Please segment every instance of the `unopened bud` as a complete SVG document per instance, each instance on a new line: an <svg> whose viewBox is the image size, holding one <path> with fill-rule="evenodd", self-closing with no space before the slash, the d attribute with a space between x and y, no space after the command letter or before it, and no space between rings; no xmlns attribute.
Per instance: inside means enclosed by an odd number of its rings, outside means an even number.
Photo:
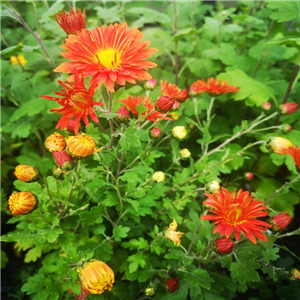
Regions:
<svg viewBox="0 0 300 300"><path fill-rule="evenodd" d="M177 111L180 105L181 104L177 101L175 101L172 108L173 111Z"/></svg>
<svg viewBox="0 0 300 300"><path fill-rule="evenodd" d="M63 178L63 176L67 173L65 172L61 169L59 168L54 168L56 167L52 168L53 176L54 178L58 179L58 180Z"/></svg>
<svg viewBox="0 0 300 300"><path fill-rule="evenodd" d="M165 175L162 171L159 171L155 172L152 176L152 180L155 182L163 182L165 179Z"/></svg>
<svg viewBox="0 0 300 300"><path fill-rule="evenodd" d="M231 253L234 247L234 245L233 241L229 238L219 238L214 242L213 247L215 252L221 255L225 255Z"/></svg>
<svg viewBox="0 0 300 300"><path fill-rule="evenodd" d="M176 126L172 128L171 132L171 136L176 139L179 140L180 140L184 139L187 134L186 130L184 126Z"/></svg>
<svg viewBox="0 0 300 300"><path fill-rule="evenodd" d="M300 277L300 274L299 269L298 271L295 267L294 269L291 269L289 273L289 279L293 281L298 279L299 281Z"/></svg>
<svg viewBox="0 0 300 300"><path fill-rule="evenodd" d="M248 181L251 181L252 180L254 176L252 172L248 172L244 173L244 179Z"/></svg>
<svg viewBox="0 0 300 300"><path fill-rule="evenodd" d="M290 141L284 138L278 137L271 137L267 139L266 144L266 149L270 152L276 153L277 154L286 155L289 147L292 147L292 145Z"/></svg>
<svg viewBox="0 0 300 300"><path fill-rule="evenodd" d="M61 150L59 151L54 151L52 152L55 159L55 160L59 166L63 171L68 171L74 168L73 162L71 157L65 150Z"/></svg>
<svg viewBox="0 0 300 300"><path fill-rule="evenodd" d="M158 128L154 128L149 131L149 136L153 139L159 139L161 135L161 130Z"/></svg>
<svg viewBox="0 0 300 300"><path fill-rule="evenodd" d="M278 108L281 114L286 114L288 115L293 113L299 110L298 104L294 102L290 102L292 103L286 103L279 106Z"/></svg>
<svg viewBox="0 0 300 300"><path fill-rule="evenodd" d="M38 169L34 167L27 165L19 165L17 166L16 166L14 174L18 179L24 182L28 182L29 183L37 181L41 178L41 175Z"/></svg>
<svg viewBox="0 0 300 300"><path fill-rule="evenodd" d="M191 87L189 91L189 96L191 97L195 97L197 94L196 89Z"/></svg>
<svg viewBox="0 0 300 300"><path fill-rule="evenodd" d="M172 97L166 96L160 96L155 102L155 108L160 111L162 112L166 112L172 109L173 105L174 105L175 101Z"/></svg>
<svg viewBox="0 0 300 300"><path fill-rule="evenodd" d="M207 183L206 184L204 188L206 193L213 193L220 189L220 186L218 181L215 180Z"/></svg>
<svg viewBox="0 0 300 300"><path fill-rule="evenodd" d="M64 131L67 133L73 134L74 136L75 132L75 121L72 120L71 119L65 128ZM81 130L81 124L79 127L79 130Z"/></svg>
<svg viewBox="0 0 300 300"><path fill-rule="evenodd" d="M267 221L272 227L272 231L276 232L281 231L287 227L293 220L295 218L291 217L286 211L284 212L282 212L274 216Z"/></svg>
<svg viewBox="0 0 300 300"><path fill-rule="evenodd" d="M153 296L155 293L155 288L153 287L147 287L144 292L145 292L145 295L148 296Z"/></svg>
<svg viewBox="0 0 300 300"><path fill-rule="evenodd" d="M271 103L270 102L266 102L262 104L262 107L261 105L262 110L267 111L269 111L271 108Z"/></svg>
<svg viewBox="0 0 300 300"><path fill-rule="evenodd" d="M288 124L283 124L280 126L280 130L284 133L287 133L294 130L293 127Z"/></svg>
<svg viewBox="0 0 300 300"><path fill-rule="evenodd" d="M169 279L165 282L165 284L166 290L172 293L176 291L179 287L179 279L177 278L171 278Z"/></svg>
<svg viewBox="0 0 300 300"><path fill-rule="evenodd" d="M170 115L172 119L176 121L177 120L179 119L179 115L175 112L171 112Z"/></svg>
<svg viewBox="0 0 300 300"><path fill-rule="evenodd" d="M180 152L180 153L181 158L185 158L183 159L188 158L191 156L191 153L188 149L184 148L186 149L182 149Z"/></svg>
<svg viewBox="0 0 300 300"><path fill-rule="evenodd" d="M60 134L56 132L55 133L51 135L46 139L45 144L46 148L51 152L55 151L59 151L65 149L66 145L66 143L64 137Z"/></svg>
<svg viewBox="0 0 300 300"><path fill-rule="evenodd" d="M145 90L149 90L151 91L155 89L156 85L156 79L151 79L147 81L144 85Z"/></svg>
<svg viewBox="0 0 300 300"><path fill-rule="evenodd" d="M127 122L130 117L130 114L126 106L124 106L124 105L120 107L117 112L120 115L115 117L116 119L117 120L121 122Z"/></svg>

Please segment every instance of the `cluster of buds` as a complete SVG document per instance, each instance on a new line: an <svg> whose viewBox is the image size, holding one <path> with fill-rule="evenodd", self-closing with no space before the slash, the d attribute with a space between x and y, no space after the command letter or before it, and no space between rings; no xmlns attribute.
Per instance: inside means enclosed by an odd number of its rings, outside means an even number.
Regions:
<svg viewBox="0 0 300 300"><path fill-rule="evenodd" d="M292 222L294 218L292 217L285 211L286 212L282 212L269 219L268 220L267 222L272 226L271 230L275 232L278 232L283 230Z"/></svg>
<svg viewBox="0 0 300 300"><path fill-rule="evenodd" d="M170 240L170 241L174 242L174 245L178 247L180 245L181 241L180 239L183 234L185 233L177 231L178 225L178 224L174 218L173 221L174 222L171 222L164 232L165 239L166 238Z"/></svg>
<svg viewBox="0 0 300 300"><path fill-rule="evenodd" d="M187 134L187 132L184 126L176 126L172 128L171 132L171 136L176 139L179 140L181 140L185 138Z"/></svg>
<svg viewBox="0 0 300 300"><path fill-rule="evenodd" d="M286 103L279 106L278 108L281 114L286 114L288 115L293 113L299 110L298 104L294 102L290 102L292 103Z"/></svg>
<svg viewBox="0 0 300 300"><path fill-rule="evenodd" d="M234 245L233 241L229 238L219 238L214 242L213 247L215 252L221 255L225 255L231 253L234 247Z"/></svg>
<svg viewBox="0 0 300 300"><path fill-rule="evenodd" d="M153 174L151 179L155 182L164 182L165 178L165 176L164 172L160 171L158 171Z"/></svg>
<svg viewBox="0 0 300 300"><path fill-rule="evenodd" d="M38 201L35 195L30 192L17 192L19 193L14 193L9 197L8 201L9 209L12 213L14 215L24 215L29 213L33 211L37 207Z"/></svg>

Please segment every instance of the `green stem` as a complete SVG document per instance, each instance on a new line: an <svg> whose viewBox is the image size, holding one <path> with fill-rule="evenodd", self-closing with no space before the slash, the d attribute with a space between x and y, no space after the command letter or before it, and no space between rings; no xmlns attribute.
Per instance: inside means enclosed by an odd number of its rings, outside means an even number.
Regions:
<svg viewBox="0 0 300 300"><path fill-rule="evenodd" d="M195 115L197 122L202 132L203 132L203 127L199 118L198 114L197 99L198 98L193 98L194 105Z"/></svg>
<svg viewBox="0 0 300 300"><path fill-rule="evenodd" d="M212 108L214 103L215 97L212 97L210 103L209 107L207 111L207 126L208 128L210 124L210 120Z"/></svg>
<svg viewBox="0 0 300 300"><path fill-rule="evenodd" d="M300 235L300 228L297 229L291 232L277 236L276 239L282 238L284 237L296 235Z"/></svg>
<svg viewBox="0 0 300 300"><path fill-rule="evenodd" d="M45 222L51 226L52 226L52 223L49 221L44 217L44 212L40 209L42 208L38 207L39 213L40 211L40 216Z"/></svg>
<svg viewBox="0 0 300 300"><path fill-rule="evenodd" d="M199 231L202 225L201 222L195 231L192 239L187 251L186 255L189 256L189 254L191 250L196 238Z"/></svg>

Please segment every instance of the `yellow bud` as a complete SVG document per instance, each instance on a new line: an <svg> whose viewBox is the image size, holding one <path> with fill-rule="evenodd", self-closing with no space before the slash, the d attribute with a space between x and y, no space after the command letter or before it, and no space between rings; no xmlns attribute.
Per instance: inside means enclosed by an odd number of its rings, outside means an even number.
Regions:
<svg viewBox="0 0 300 300"><path fill-rule="evenodd" d="M176 126L172 128L171 133L172 137L173 137L178 140L182 140L187 134L186 130L184 126Z"/></svg>
<svg viewBox="0 0 300 300"><path fill-rule="evenodd" d="M165 175L162 171L158 171L154 173L152 177L152 180L155 182L163 182L165 179Z"/></svg>
<svg viewBox="0 0 300 300"><path fill-rule="evenodd" d="M184 148L186 149L182 149L180 152L180 156L183 158L189 158L191 155L191 153L188 149Z"/></svg>

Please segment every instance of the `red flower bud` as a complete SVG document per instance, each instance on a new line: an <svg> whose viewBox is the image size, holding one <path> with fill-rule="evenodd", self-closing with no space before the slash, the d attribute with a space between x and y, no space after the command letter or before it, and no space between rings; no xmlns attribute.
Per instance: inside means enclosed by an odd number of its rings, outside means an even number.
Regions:
<svg viewBox="0 0 300 300"><path fill-rule="evenodd" d="M67 133L70 133L75 134L75 126L76 124L74 120L70 120L65 128L65 131L66 129ZM81 127L80 125L79 129Z"/></svg>
<svg viewBox="0 0 300 300"><path fill-rule="evenodd" d="M163 111L161 112L166 112L172 109L173 105L174 105L175 101L174 99L168 96L161 96L156 100L155 104L155 108L158 110Z"/></svg>
<svg viewBox="0 0 300 300"><path fill-rule="evenodd" d="M156 85L156 79L152 79L148 80L144 85L144 88L147 90L151 90L151 91L155 89Z"/></svg>
<svg viewBox="0 0 300 300"><path fill-rule="evenodd" d="M272 230L278 232L278 231L282 231L284 229L292 222L294 218L292 217L285 211L286 212L282 212L269 219L268 222L271 226L272 224Z"/></svg>
<svg viewBox="0 0 300 300"><path fill-rule="evenodd" d="M179 279L177 278L171 278L169 279L165 282L166 290L172 293L176 291L179 287Z"/></svg>
<svg viewBox="0 0 300 300"><path fill-rule="evenodd" d="M158 128L154 128L150 130L149 134L151 138L156 139L160 138L161 134L161 130Z"/></svg>
<svg viewBox="0 0 300 300"><path fill-rule="evenodd" d="M73 162L71 157L65 150L61 150L59 151L54 151L52 152L56 162L60 166L63 171L67 171L73 169Z"/></svg>
<svg viewBox="0 0 300 300"><path fill-rule="evenodd" d="M261 108L265 111L269 111L271 108L271 103L270 102L266 102L262 104Z"/></svg>
<svg viewBox="0 0 300 300"><path fill-rule="evenodd" d="M116 116L116 119L121 122L125 122L130 118L130 114L127 108L124 105L122 106L118 109L117 113L121 115L120 116Z"/></svg>
<svg viewBox="0 0 300 300"><path fill-rule="evenodd" d="M288 114L288 115L293 113L299 110L298 104L294 102L290 102L292 103L286 103L279 106L279 110L281 114Z"/></svg>
<svg viewBox="0 0 300 300"><path fill-rule="evenodd" d="M174 111L178 110L180 103L177 101L175 101L173 106L172 109Z"/></svg>
<svg viewBox="0 0 300 300"><path fill-rule="evenodd" d="M214 249L215 252L221 255L225 255L232 252L234 245L233 241L229 238L220 238L216 240L213 245Z"/></svg>
<svg viewBox="0 0 300 300"><path fill-rule="evenodd" d="M254 176L252 172L248 172L244 173L244 179L248 181L251 181L252 180Z"/></svg>
<svg viewBox="0 0 300 300"><path fill-rule="evenodd" d="M189 96L192 97L196 96L197 94L196 89L191 87L189 91Z"/></svg>

